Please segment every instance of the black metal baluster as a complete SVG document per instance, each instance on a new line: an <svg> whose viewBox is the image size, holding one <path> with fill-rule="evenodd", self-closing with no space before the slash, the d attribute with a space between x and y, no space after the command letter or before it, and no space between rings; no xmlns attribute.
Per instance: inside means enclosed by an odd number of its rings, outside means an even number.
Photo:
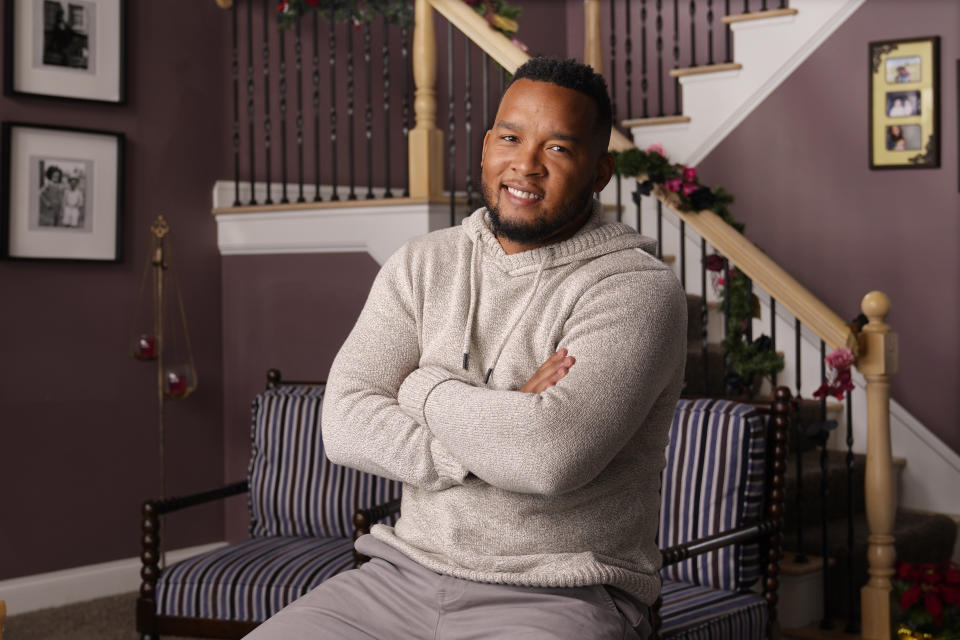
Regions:
<svg viewBox="0 0 960 640"><path fill-rule="evenodd" d="M728 329L730 325L730 297L729 293L731 288L731 272L729 260L725 260L723 268L725 293L723 303L723 333L725 338L728 333ZM727 348L724 346L723 353L723 368L722 366L723 392L724 396L731 396L731 388L729 382L729 356Z"/></svg>
<svg viewBox="0 0 960 640"><path fill-rule="evenodd" d="M272 155L272 131L270 89L270 64L269 41L270 26L272 25L268 8L270 3L264 2L263 7L263 41L262 45L264 92L264 123L265 169L265 197L264 204L268 205L273 204L272 195L271 173Z"/></svg>
<svg viewBox="0 0 960 640"><path fill-rule="evenodd" d="M730 26L725 24L724 26L725 42L725 62L732 62L732 50L730 37L731 31ZM730 0L725 0L725 9L724 16L730 16Z"/></svg>
<svg viewBox="0 0 960 640"><path fill-rule="evenodd" d="M657 258L662 260L663 256L663 251L662 249L663 245L662 222L662 203L658 198L657 203L656 228L657 246Z"/></svg>
<svg viewBox="0 0 960 640"><path fill-rule="evenodd" d="M295 54L297 105L296 124L296 139L298 155L298 195L297 202L305 202L304 192L303 169L303 120L302 87L302 57L301 20L297 21L295 36Z"/></svg>
<svg viewBox="0 0 960 640"><path fill-rule="evenodd" d="M751 312L748 316L745 329L746 339L748 344L753 342L753 322L752 309ZM752 302L753 296L753 284L752 279L748 278L744 275L741 276L746 279L747 287L747 300Z"/></svg>
<svg viewBox="0 0 960 640"><path fill-rule="evenodd" d="M750 11L749 4L749 0L744 0L743 7L743 12L745 13L749 13Z"/></svg>
<svg viewBox="0 0 960 640"><path fill-rule="evenodd" d="M691 39L690 43L691 57L689 66L693 67L697 67L696 42L696 34L695 30L696 20L696 0L691 0L689 5L690 21L690 35Z"/></svg>
<svg viewBox="0 0 960 640"><path fill-rule="evenodd" d="M625 84L626 104L626 118L631 120L632 116L632 39L631 32L632 14L630 4L632 0L625 0L625 9L626 13L625 20L626 25L625 52L624 68L626 80Z"/></svg>
<svg viewBox="0 0 960 640"><path fill-rule="evenodd" d="M776 301L771 294L770 299L770 329L771 347L775 353L776 351ZM777 379L778 375L776 371L771 372L771 387L774 391L777 386Z"/></svg>
<svg viewBox="0 0 960 640"><path fill-rule="evenodd" d="M472 41L468 38L464 38L465 80L464 98L464 126L465 138L464 142L465 160L465 177L467 208L468 213L472 208L473 192L472 159L472 94L471 71L471 53Z"/></svg>
<svg viewBox="0 0 960 640"><path fill-rule="evenodd" d="M240 143L239 120L239 61L238 38L238 3L234 2L231 7L232 35L231 65L232 85L233 111L232 142L234 154L234 207L241 206L239 191L239 151Z"/></svg>
<svg viewBox="0 0 960 640"><path fill-rule="evenodd" d="M391 190L391 165L390 140L392 131L390 125L390 78L389 65L390 61L389 50L389 28L387 18L383 17L382 21L383 39L381 53L382 57L383 73L384 117L384 168L386 189L383 194L383 198L392 198L393 194Z"/></svg>
<svg viewBox="0 0 960 640"><path fill-rule="evenodd" d="M787 3L786 0L780 0L779 4L779 8L785 8L787 7ZM859 630L859 625L857 625L857 626Z"/></svg>
<svg viewBox="0 0 960 640"><path fill-rule="evenodd" d="M702 395L706 397L710 394L709 387L708 318L707 279L706 257L707 259L707 247L706 240L701 238L700 248L701 254L701 301L700 308L702 369L703 379Z"/></svg>
<svg viewBox="0 0 960 640"><path fill-rule="evenodd" d="M641 81L642 103L642 117L646 118L649 117L648 108L648 88L647 65L647 0L641 0Z"/></svg>
<svg viewBox="0 0 960 640"><path fill-rule="evenodd" d="M312 99L314 114L314 153L315 175L315 190L314 201L321 201L320 182L321 157L320 152L320 94L319 85L320 81L319 62L319 36L318 11L313 11L313 40L312 79L313 91Z"/></svg>
<svg viewBox="0 0 960 640"><path fill-rule="evenodd" d="M373 142L372 125L373 121L372 100L372 33L371 20L366 20L364 28L364 54L366 89L366 103L364 116L365 126L365 134L367 157L367 190L366 199L373 199Z"/></svg>
<svg viewBox="0 0 960 640"><path fill-rule="evenodd" d="M483 73L482 78L482 119L484 131L490 129L492 125L489 118L489 57L486 52L482 52L481 56Z"/></svg>
<svg viewBox="0 0 960 640"><path fill-rule="evenodd" d="M340 201L337 191L338 185L338 168L339 164L337 150L337 124L336 101L336 37L335 6L331 2L329 13L328 23L329 27L329 61L330 83L330 132L332 184L332 190L331 201Z"/></svg>
<svg viewBox="0 0 960 640"><path fill-rule="evenodd" d="M662 35L663 29L662 0L657 0L656 5L656 26L657 78L658 117L662 117L665 115L663 81L664 76L663 65L663 39Z"/></svg>
<svg viewBox="0 0 960 640"><path fill-rule="evenodd" d="M674 61L673 68L678 70L679 66L680 51L679 36L679 0L674 0L673 45L673 53ZM681 112L681 104L679 78L673 78L674 86L674 113L678 116Z"/></svg>
<svg viewBox="0 0 960 640"><path fill-rule="evenodd" d="M288 186L287 169L287 121L286 117L287 113L287 99L286 95L287 87L284 30L279 30L279 41L280 57L279 62L280 78L279 82L280 98L280 104L279 108L281 119L281 138L280 142L281 150L281 178L282 190L281 203L285 204L289 202L287 190Z"/></svg>
<svg viewBox="0 0 960 640"><path fill-rule="evenodd" d="M348 156L349 186L348 200L356 200L357 196L355 192L355 151L354 147L355 127L354 94L355 85L354 70L354 41L352 24L348 21L347 26L347 101L348 129L347 134Z"/></svg>
<svg viewBox="0 0 960 640"><path fill-rule="evenodd" d="M714 23L713 0L708 0L707 5L707 21L708 43L707 50L708 54L707 64L710 65L714 64L714 55L713 51L714 45Z"/></svg>
<svg viewBox="0 0 960 640"><path fill-rule="evenodd" d="M803 524L803 445L805 445L802 427L798 420L794 430L794 437L797 443L796 450L796 502L797 524L797 551L794 559L795 563L804 563L808 562L804 547ZM801 399L801 335L802 327L799 319L795 319L795 383L796 389L795 400L799 406Z"/></svg>
<svg viewBox="0 0 960 640"><path fill-rule="evenodd" d="M828 516L827 505L829 493L828 479L829 475L828 466L828 453L826 440L821 444L820 457L820 469L821 531L821 544L823 568L823 618L819 625L821 629L829 629L833 627L830 621L832 613L832 604L830 584L830 569L827 524ZM820 344L820 381L826 381L826 343L821 339ZM820 400L820 422L825 423L827 418L826 403L826 394Z"/></svg>
<svg viewBox="0 0 960 640"><path fill-rule="evenodd" d="M617 122L617 102L616 61L616 23L615 6L616 2L610 1L610 75L609 89L611 101L612 115L613 122Z"/></svg>
<svg viewBox="0 0 960 640"><path fill-rule="evenodd" d="M505 69L501 66L498 65L499 86L500 92L500 97L502 98L506 88ZM612 119L615 121L615 117Z"/></svg>
<svg viewBox="0 0 960 640"><path fill-rule="evenodd" d="M847 493L847 549L853 549L854 539L854 512L855 506L854 493L855 489L854 476L855 457L853 451L854 436L853 431L852 400L852 391L846 391L846 441L847 449L845 461L846 465ZM854 558L852 553L847 554L847 580L848 618L845 629L846 633L860 633L860 626L859 600L857 596L857 589L854 571Z"/></svg>
<svg viewBox="0 0 960 640"><path fill-rule="evenodd" d="M685 235L685 221L681 219L679 223L679 251L680 273L680 280L682 288L686 291L686 258Z"/></svg>
<svg viewBox="0 0 960 640"><path fill-rule="evenodd" d="M253 10L253 0L248 0L247 5L248 62L247 69L247 108L248 124L250 180L250 194L249 205L257 205L257 200L255 194L255 160L254 121L255 117L254 84L254 62L253 55L254 45L252 19Z"/></svg>
<svg viewBox="0 0 960 640"><path fill-rule="evenodd" d="M410 84L410 75L411 65L409 59L408 28L405 24L401 29L401 58L404 71L402 110L402 130L404 142L404 177L403 182L404 186L403 197L409 197L409 147L408 143L410 127L410 102L409 98Z"/></svg>
<svg viewBox="0 0 960 640"><path fill-rule="evenodd" d="M761 10L766 11L767 9L767 0L762 0L761 6Z"/></svg>
<svg viewBox="0 0 960 640"><path fill-rule="evenodd" d="M448 74L447 81L448 103L448 166L449 170L448 177L450 217L450 226L456 226L456 216L455 201L456 191L455 187L456 171L456 139L454 87L454 55L452 23L447 22L447 40Z"/></svg>

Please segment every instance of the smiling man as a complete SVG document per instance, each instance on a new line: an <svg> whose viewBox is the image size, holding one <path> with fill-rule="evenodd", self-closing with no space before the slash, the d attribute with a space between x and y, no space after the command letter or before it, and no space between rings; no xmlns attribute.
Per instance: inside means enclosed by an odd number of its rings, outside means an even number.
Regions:
<svg viewBox="0 0 960 640"><path fill-rule="evenodd" d="M359 319L331 368L322 417L325 450L332 461L404 482L401 516L395 527L379 525L356 548L373 559L361 568L336 576L276 615L251 635L256 638L527 638L612 639L645 637L650 633L649 608L660 592L660 555L656 545L661 470L669 425L682 382L686 332L685 297L672 271L651 255L655 244L625 225L605 222L595 196L610 180L614 161L607 151L612 113L603 79L585 65L537 57L518 69L484 140L482 166L483 206L460 225L410 241L383 265Z"/></svg>

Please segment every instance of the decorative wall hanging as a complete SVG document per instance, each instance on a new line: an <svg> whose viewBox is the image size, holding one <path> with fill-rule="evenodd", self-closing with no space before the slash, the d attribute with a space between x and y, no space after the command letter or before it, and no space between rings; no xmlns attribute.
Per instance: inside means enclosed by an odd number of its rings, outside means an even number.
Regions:
<svg viewBox="0 0 960 640"><path fill-rule="evenodd" d="M151 224L152 249L147 258L142 278L130 344L133 357L141 361L156 362L156 393L158 404L158 440L161 475L160 480L160 497L165 497L164 467L165 461L165 444L164 405L169 400L185 398L197 389L198 380L182 296L174 267L169 225L162 215Z"/></svg>
<svg viewBox="0 0 960 640"><path fill-rule="evenodd" d="M8 122L2 124L2 184L0 200L0 250L3 258L82 260L119 262L122 256L121 231L124 137L121 133Z"/></svg>
<svg viewBox="0 0 960 640"><path fill-rule="evenodd" d="M871 42L869 47L870 80L869 115L870 169L903 168L938 168L940 163L939 46L939 36L889 41Z"/></svg>
<svg viewBox="0 0 960 640"><path fill-rule="evenodd" d="M125 0L7 0L4 32L5 52L4 91L9 95L35 95L116 103L125 102L124 69L124 18Z"/></svg>

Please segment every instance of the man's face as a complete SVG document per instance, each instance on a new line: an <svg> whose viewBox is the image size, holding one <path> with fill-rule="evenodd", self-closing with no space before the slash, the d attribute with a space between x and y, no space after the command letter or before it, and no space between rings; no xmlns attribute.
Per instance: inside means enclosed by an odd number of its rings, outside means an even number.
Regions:
<svg viewBox="0 0 960 640"><path fill-rule="evenodd" d="M556 242L571 236L589 216L592 195L603 188L609 180L613 169L612 157L601 148L595 132L596 109L591 99L582 93L545 82L521 79L511 85L501 100L494 125L484 138L482 162L482 196L491 216L493 229L503 245L505 239L516 252Z"/></svg>

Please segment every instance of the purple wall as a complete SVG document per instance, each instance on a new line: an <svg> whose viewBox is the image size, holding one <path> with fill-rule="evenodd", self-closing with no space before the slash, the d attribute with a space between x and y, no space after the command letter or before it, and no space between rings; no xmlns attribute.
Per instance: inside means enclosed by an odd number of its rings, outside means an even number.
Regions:
<svg viewBox="0 0 960 640"><path fill-rule="evenodd" d="M254 395L264 389L268 368L279 368L286 379L315 381L325 379L336 353L355 323L379 267L368 254L350 253L323 254L227 256L222 258L223 347L224 351L224 416L225 479L230 482L245 478L250 455L250 403ZM235 499L227 507L227 537L234 540L246 537L249 516L245 500Z"/></svg>
<svg viewBox="0 0 960 640"><path fill-rule="evenodd" d="M0 362L0 486L3 490L0 532L0 579L139 555L139 506L144 499L160 496L154 368L128 356L127 345L142 271L149 247L149 225L158 214L165 214L173 227L176 255L201 384L195 396L168 405L166 466L168 494L180 494L220 485L223 478L220 287L220 266L210 205L210 188L215 178L226 175L223 150L230 141L220 124L227 110L226 95L209 82L228 68L225 24L213 1L173 0L161 3L128 2L127 105L115 106L23 97L0 97L0 119L120 131L126 135L123 263L114 265L47 262L0 262ZM169 549L221 539L222 509L201 508L183 518L174 515L166 523Z"/></svg>
<svg viewBox="0 0 960 640"><path fill-rule="evenodd" d="M958 195L957 62L959 55L960 5L953 0L929 0L919 3L873 0L866 3L752 114L704 160L700 168L704 183L723 186L737 196L732 213L747 224L747 236L841 316L852 319L858 313L861 296L873 289L885 290L892 302L889 324L900 334L900 370L893 381L892 396L953 449L960 452L960 394L960 336L954 327L960 310L960 199ZM868 43L870 41L941 35L941 169L868 170Z"/></svg>

